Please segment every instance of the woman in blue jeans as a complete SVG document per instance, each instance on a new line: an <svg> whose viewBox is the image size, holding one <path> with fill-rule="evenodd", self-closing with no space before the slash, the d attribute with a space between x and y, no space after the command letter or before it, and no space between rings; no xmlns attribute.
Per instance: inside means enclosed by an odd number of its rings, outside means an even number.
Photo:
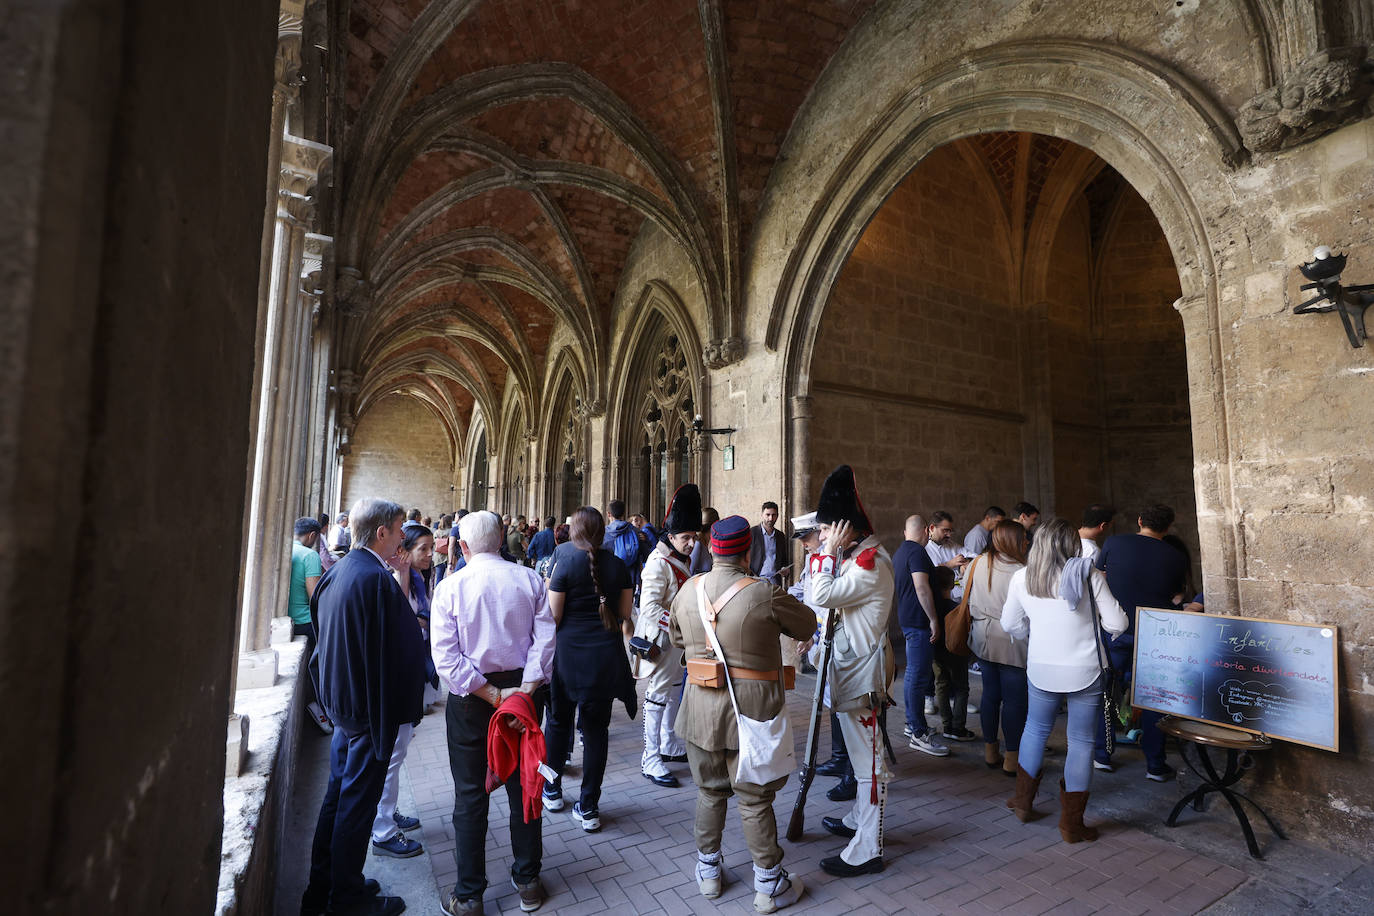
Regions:
<svg viewBox="0 0 1374 916"><path fill-rule="evenodd" d="M985 763L991 769L1001 768L1008 777L1016 776L1020 744L1027 717L1026 640L1012 636L1002 629L1000 621L1013 575L1025 566L1027 555L1027 540L1024 527L1015 521L1003 520L994 525L986 548L973 562L964 575L972 623L968 643L980 662L983 690L979 705L985 748ZM999 725L1005 744L1005 756L999 753Z"/></svg>
<svg viewBox="0 0 1374 916"><path fill-rule="evenodd" d="M1042 525L1033 542L1026 567L1013 575L1001 617L1002 629L1015 636L1027 637L1028 716L1018 763L1016 794L1006 803L1023 822L1034 819L1033 803L1039 785L1044 748L1062 699L1068 702L1068 751L1060 787L1061 814L1059 828L1064 841L1071 843L1097 839L1098 831L1082 823L1089 794L1094 738L1101 715L1100 676L1105 661L1094 621L1093 600L1103 629L1114 635L1126 631L1128 620L1108 588L1104 575L1080 556L1081 542L1072 524L1057 518Z"/></svg>

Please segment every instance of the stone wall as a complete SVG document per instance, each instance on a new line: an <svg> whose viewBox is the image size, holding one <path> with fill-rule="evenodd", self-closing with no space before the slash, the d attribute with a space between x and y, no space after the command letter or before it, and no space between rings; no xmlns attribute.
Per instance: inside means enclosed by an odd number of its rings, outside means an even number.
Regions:
<svg viewBox="0 0 1374 916"><path fill-rule="evenodd" d="M0 537L0 693L5 722L24 723L22 739L0 743L5 808L19 825L3 842L9 912L206 913L213 907L219 863L230 667L236 651L235 600L245 477L277 4L262 1L192 5L156 0L81 2L7 4L0 18L0 132L6 139L0 189L0 276L4 278L0 427L0 504L11 523ZM183 537L177 525L210 526L214 537ZM195 49L172 66L169 49Z"/></svg>
<svg viewBox="0 0 1374 916"><path fill-rule="evenodd" d="M342 472L343 507L349 507L358 499L371 496L393 500L407 508L420 508L423 515L434 517L461 507L452 504L456 498L450 490L453 479L451 450L441 422L430 409L417 399L405 396L389 396L378 401L356 424L351 452L344 460Z"/></svg>

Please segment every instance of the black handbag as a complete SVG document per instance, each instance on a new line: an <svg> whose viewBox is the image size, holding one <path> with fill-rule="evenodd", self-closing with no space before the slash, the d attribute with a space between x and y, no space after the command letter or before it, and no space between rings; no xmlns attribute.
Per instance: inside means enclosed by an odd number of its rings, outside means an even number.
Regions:
<svg viewBox="0 0 1374 916"><path fill-rule="evenodd" d="M1111 663L1111 657L1104 642L1098 607L1093 593L1090 568L1083 584L1089 598L1101 666L1100 685L1102 696L1102 707L1105 754L1110 755L1114 752L1115 740L1115 722L1117 718L1117 692L1115 688L1117 674Z"/></svg>

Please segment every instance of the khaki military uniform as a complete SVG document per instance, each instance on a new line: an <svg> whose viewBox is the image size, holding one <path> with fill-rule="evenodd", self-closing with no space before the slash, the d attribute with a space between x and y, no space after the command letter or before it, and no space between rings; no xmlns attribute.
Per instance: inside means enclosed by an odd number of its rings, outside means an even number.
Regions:
<svg viewBox="0 0 1374 916"><path fill-rule="evenodd" d="M825 552L811 557L808 602L821 607L840 609L835 634L835 650L829 677L832 685L838 683L835 672L849 664L857 664L876 650L883 654L875 682L861 689L885 692L892 679L893 657L887 632L894 591L893 561L875 536L869 536L853 548L848 558L838 563ZM883 757L878 721L879 709L856 707L857 698L830 693L859 786L854 808L844 817L844 824L857 832L840 856L846 863L857 866L882 855L883 829L882 818L890 775Z"/></svg>
<svg viewBox="0 0 1374 916"><path fill-rule="evenodd" d="M756 868L772 869L782 861L773 806L775 794L786 783L786 776L763 786L735 781L739 743L735 712L727 690L699 687L689 681L677 720L677 732L687 743L687 754L698 794L694 836L700 853L718 853L730 795L737 795L745 838ZM720 610L715 633L732 667L776 672L783 665L779 635L806 640L816 629L813 610L764 580L743 588ZM671 629L674 644L685 649L687 658L714 657L698 608L696 580L703 579L708 600L715 601L746 573L747 554L732 558L716 557L714 568L683 585L672 605ZM762 721L786 714L784 689L778 681L734 679L734 686L740 714Z"/></svg>

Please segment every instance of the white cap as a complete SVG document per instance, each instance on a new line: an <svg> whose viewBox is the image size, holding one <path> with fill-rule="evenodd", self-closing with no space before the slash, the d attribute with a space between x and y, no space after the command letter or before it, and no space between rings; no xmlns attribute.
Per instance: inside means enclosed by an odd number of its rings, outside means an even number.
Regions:
<svg viewBox="0 0 1374 916"><path fill-rule="evenodd" d="M790 522L793 529L793 533L792 537L797 538L818 529L820 527L816 517L816 512L812 511L802 516L790 518Z"/></svg>

